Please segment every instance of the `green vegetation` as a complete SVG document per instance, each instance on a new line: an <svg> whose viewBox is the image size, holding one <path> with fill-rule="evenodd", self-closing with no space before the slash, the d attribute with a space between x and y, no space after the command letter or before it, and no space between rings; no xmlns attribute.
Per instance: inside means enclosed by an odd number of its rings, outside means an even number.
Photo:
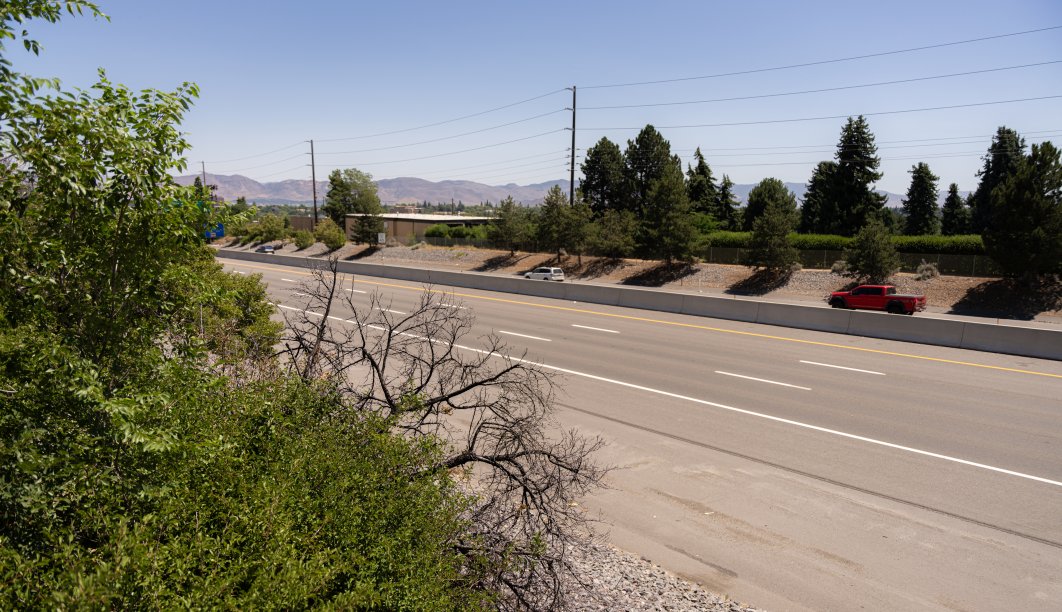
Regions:
<svg viewBox="0 0 1062 612"><path fill-rule="evenodd" d="M489 238L497 245L508 248L511 255L515 254L516 248L528 236L529 214L527 209L515 203L510 196L500 202L495 218L487 230Z"/></svg>
<svg viewBox="0 0 1062 612"><path fill-rule="evenodd" d="M967 204L959 194L957 184L951 183L942 209L941 224L941 234L948 236L964 235L969 233L971 222L970 210Z"/></svg>
<svg viewBox="0 0 1062 612"><path fill-rule="evenodd" d="M847 265L848 275L856 278L863 282L884 282L900 268L901 263L889 231L880 219L871 219L857 234L844 252L844 260Z"/></svg>
<svg viewBox="0 0 1062 612"><path fill-rule="evenodd" d="M336 226L342 228L346 227L346 215L355 214L350 223L351 240L356 244L378 245L378 234L383 233L383 221L380 216L383 212L377 192L377 186L370 174L354 169L334 170L329 177L329 189L325 197L326 203L322 209ZM333 239L333 245L338 240Z"/></svg>
<svg viewBox="0 0 1062 612"><path fill-rule="evenodd" d="M928 165L923 162L919 162L911 169L912 179L911 183L903 203L903 208L906 218L903 234L914 236L933 235L940 233L940 210L937 204L938 184L939 178L932 173Z"/></svg>
<svg viewBox="0 0 1062 612"><path fill-rule="evenodd" d="M799 251L793 247L790 235L798 222L798 214L794 197L783 187L784 193L776 193L771 185L759 197L767 201L761 213L755 218L752 235L750 239L750 250L746 264L751 267L766 269L772 280L794 268L798 263Z"/></svg>
<svg viewBox="0 0 1062 612"><path fill-rule="evenodd" d="M316 241L324 243L329 249L333 251L343 246L346 242L346 235L342 228L329 218L318 222L315 231L313 235Z"/></svg>
<svg viewBox="0 0 1062 612"><path fill-rule="evenodd" d="M308 230L295 231L293 235L295 245L299 249L306 249L313 245L316 241L314 235Z"/></svg>

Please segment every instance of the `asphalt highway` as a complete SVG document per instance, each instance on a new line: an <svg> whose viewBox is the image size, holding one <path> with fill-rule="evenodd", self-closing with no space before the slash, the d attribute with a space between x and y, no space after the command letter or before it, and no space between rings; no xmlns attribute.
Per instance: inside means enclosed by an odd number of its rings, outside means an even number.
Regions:
<svg viewBox="0 0 1062 612"><path fill-rule="evenodd" d="M1062 610L1062 366L1060 362L485 291L436 287L450 304L472 310L477 321L465 345L490 332L501 334L513 349L562 375L561 423L610 440L599 460L617 466L604 490L582 504L605 519L613 543L733 599L773 610ZM262 274L273 298L286 308L304 308L295 286L309 277L304 269L221 259L230 270ZM351 276L359 301L378 291L398 318L414 306L425 288L410 282Z"/></svg>

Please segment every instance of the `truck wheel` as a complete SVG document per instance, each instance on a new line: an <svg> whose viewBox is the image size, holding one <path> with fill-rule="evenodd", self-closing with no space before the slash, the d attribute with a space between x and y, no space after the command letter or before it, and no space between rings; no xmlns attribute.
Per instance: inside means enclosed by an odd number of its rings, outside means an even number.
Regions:
<svg viewBox="0 0 1062 612"><path fill-rule="evenodd" d="M843 300L839 299L835 299L830 302L831 307L837 309L841 309L845 308L845 304Z"/></svg>
<svg viewBox="0 0 1062 612"><path fill-rule="evenodd" d="M886 310L891 314L901 314L905 311L902 306L898 304L890 304Z"/></svg>

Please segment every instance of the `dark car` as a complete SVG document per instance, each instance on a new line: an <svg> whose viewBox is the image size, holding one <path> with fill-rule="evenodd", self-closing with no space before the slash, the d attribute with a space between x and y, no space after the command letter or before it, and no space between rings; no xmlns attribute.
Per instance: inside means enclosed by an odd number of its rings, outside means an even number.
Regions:
<svg viewBox="0 0 1062 612"><path fill-rule="evenodd" d="M264 245L257 248L255 252L258 253L263 253L274 254L274 247L272 246Z"/></svg>

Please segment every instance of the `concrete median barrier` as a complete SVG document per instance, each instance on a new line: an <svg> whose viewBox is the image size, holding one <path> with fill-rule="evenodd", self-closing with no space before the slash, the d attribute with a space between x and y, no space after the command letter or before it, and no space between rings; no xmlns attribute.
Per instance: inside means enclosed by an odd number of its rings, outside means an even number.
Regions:
<svg viewBox="0 0 1062 612"><path fill-rule="evenodd" d="M792 327L844 334L848 333L852 312L847 310L766 302L760 302L756 319L757 323Z"/></svg>
<svg viewBox="0 0 1062 612"><path fill-rule="evenodd" d="M525 295L561 299L565 299L565 288L564 283L553 281L522 279L518 279L517 287L521 295Z"/></svg>
<svg viewBox="0 0 1062 612"><path fill-rule="evenodd" d="M853 335L959 348L962 342L964 322L958 321L924 318L875 312L855 311L850 313L850 321L847 333Z"/></svg>
<svg viewBox="0 0 1062 612"><path fill-rule="evenodd" d="M577 283L568 283L564 284L565 290L564 299L569 301L590 303L615 306L618 305L622 288L613 286Z"/></svg>
<svg viewBox="0 0 1062 612"><path fill-rule="evenodd" d="M973 323L966 323L960 347L968 349L1058 360L1062 360L1062 331Z"/></svg>
<svg viewBox="0 0 1062 612"><path fill-rule="evenodd" d="M682 311L683 298L682 294L659 291L621 287L620 297L618 305L622 307L636 308L666 312L678 313Z"/></svg>
<svg viewBox="0 0 1062 612"><path fill-rule="evenodd" d="M465 277L466 287L471 288L510 293L519 293L520 285L525 280L521 278L482 274L470 274L466 273L462 275Z"/></svg>
<svg viewBox="0 0 1062 612"><path fill-rule="evenodd" d="M748 322L755 322L761 302L702 295L683 295L681 314L685 314Z"/></svg>

